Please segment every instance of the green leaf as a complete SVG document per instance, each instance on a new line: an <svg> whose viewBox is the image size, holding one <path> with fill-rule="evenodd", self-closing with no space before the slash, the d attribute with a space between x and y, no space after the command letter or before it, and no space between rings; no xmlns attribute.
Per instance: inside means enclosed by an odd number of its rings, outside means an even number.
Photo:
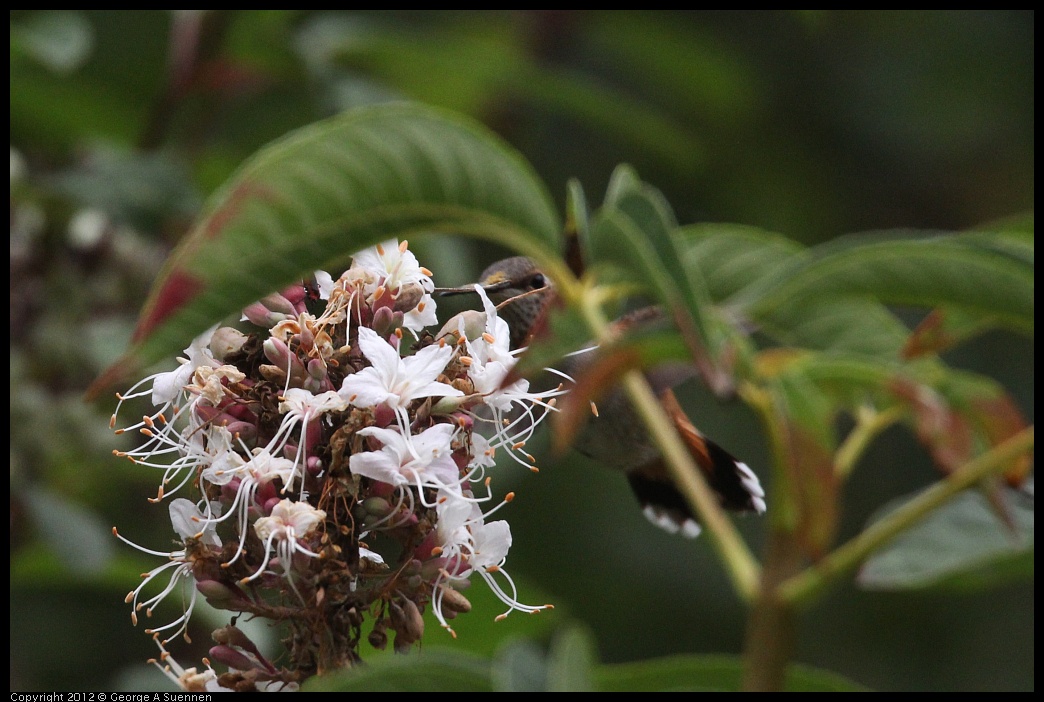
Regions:
<svg viewBox="0 0 1044 702"><path fill-rule="evenodd" d="M742 316L746 313L744 306L730 301L734 296L743 298L742 291L749 286L755 289L784 266L793 266L810 257L803 246L781 235L748 226L725 224L699 224L680 228L676 234L685 268L698 268L705 282L710 298ZM804 348L850 352L896 358L910 332L885 306L873 300L849 298L816 298L799 305L778 307L758 318L758 329L778 343Z"/></svg>
<svg viewBox="0 0 1044 702"><path fill-rule="evenodd" d="M673 233L677 226L673 213L661 192L641 182L631 167L619 166L614 173L608 189L605 204L596 216L592 228L590 255L593 263L609 263L626 279L648 290L663 304L677 324L698 368L713 390L722 391L731 384L717 363L724 337L710 304L710 298L698 269L684 265Z"/></svg>
<svg viewBox="0 0 1044 702"><path fill-rule="evenodd" d="M103 523L97 515L81 506L72 503L59 494L39 488L30 488L24 492L25 503L40 534L68 570L83 576L98 576L108 568L115 554L115 541L110 528Z"/></svg>
<svg viewBox="0 0 1044 702"><path fill-rule="evenodd" d="M770 316L782 309L804 305L811 301L841 296L869 298L886 303L929 307L952 306L991 316L1015 330L1032 334L1034 303L1034 269L1032 263L1003 246L985 246L979 239L932 235L921 232L888 232L850 236L810 250L808 259L789 262L764 281L743 291L744 304L756 321Z"/></svg>
<svg viewBox="0 0 1044 702"><path fill-rule="evenodd" d="M541 182L519 155L478 124L452 114L412 103L361 108L303 128L262 149L211 199L200 222L169 259L146 302L129 359L145 364L173 354L206 327L315 269L345 265L350 254L382 240L439 232L485 237L542 259L559 250L561 227L550 197Z"/></svg>
<svg viewBox="0 0 1044 702"><path fill-rule="evenodd" d="M833 541L838 523L838 504L839 480L834 470L833 457L838 446L834 423L838 407L836 401L824 392L800 366L795 366L771 381L770 387L773 401L772 419L779 457L780 479L770 512L778 527L792 532L807 555L813 559L821 557Z"/></svg>
<svg viewBox="0 0 1044 702"><path fill-rule="evenodd" d="M682 226L676 230L675 235L685 268L697 267L706 284L708 292L715 302L723 302L747 286L769 275L787 260L803 255L805 248L798 243L782 235L749 226L733 224L708 223Z"/></svg>
<svg viewBox="0 0 1044 702"><path fill-rule="evenodd" d="M743 660L737 656L709 655L668 657L635 663L601 666L596 673L596 688L603 692L678 691L735 691L740 689L743 672ZM837 674L800 665L790 665L787 671L784 684L785 691L818 692L865 691L863 687Z"/></svg>
<svg viewBox="0 0 1044 702"><path fill-rule="evenodd" d="M1006 493L1009 513L1016 528L1014 532L1000 521L981 491L965 491L945 506L935 511L865 563L856 581L863 587L874 590L895 590L937 588L968 590L986 588L1015 580L1033 580L1034 514L1031 497L1011 491ZM908 501L908 497L896 500L883 507L869 522L876 522Z"/></svg>
<svg viewBox="0 0 1044 702"><path fill-rule="evenodd" d="M89 57L94 45L94 33L91 24L78 13L66 11L47 11L31 15L10 27L12 58L18 49L56 73L68 74L80 67Z"/></svg>
<svg viewBox="0 0 1044 702"><path fill-rule="evenodd" d="M567 236L575 237L575 241L568 242L567 249L567 260L574 274L579 277L586 267L586 262L583 258L585 252L589 251L591 247L591 239L588 207L585 194L579 181L571 178L567 183L566 206L566 222L565 229ZM574 260L568 260L571 255Z"/></svg>
<svg viewBox="0 0 1044 702"><path fill-rule="evenodd" d="M915 329L903 348L903 355L908 358L938 353L954 347L991 329L1003 325L996 315L958 307L939 307L931 312ZM1010 257L1028 266L1034 266L1033 220L1031 215L1028 221L1018 220L995 224L1000 228L994 231L977 231L959 236L959 241Z"/></svg>
<svg viewBox="0 0 1044 702"><path fill-rule="evenodd" d="M490 674L489 661L477 656L447 649L428 648L422 651L411 651L408 655L382 657L349 670L311 678L301 687L304 692L493 692L494 687Z"/></svg>
<svg viewBox="0 0 1044 702"><path fill-rule="evenodd" d="M909 329L882 304L872 300L841 297L841 299L806 299L800 304L779 307L759 316L759 330L778 343L803 348L844 353L854 353L873 358L897 360L909 337Z"/></svg>
<svg viewBox="0 0 1044 702"><path fill-rule="evenodd" d="M492 664L492 679L498 692L539 692L547 690L548 680L547 661L543 649L532 641L525 639L520 639L511 642L500 648L495 655Z"/></svg>
<svg viewBox="0 0 1044 702"><path fill-rule="evenodd" d="M552 692L587 692L593 690L593 670L597 662L597 655L593 637L584 627L572 626L560 631L552 641L548 657L547 677L548 681L548 690Z"/></svg>

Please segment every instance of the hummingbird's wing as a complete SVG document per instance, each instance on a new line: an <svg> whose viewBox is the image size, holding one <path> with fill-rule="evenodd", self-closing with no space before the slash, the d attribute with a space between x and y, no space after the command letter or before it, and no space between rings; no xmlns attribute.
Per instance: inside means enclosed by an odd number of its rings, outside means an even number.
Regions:
<svg viewBox="0 0 1044 702"><path fill-rule="evenodd" d="M659 394L662 404L697 465L725 508L733 511L763 513L766 507L764 499L765 493L757 477L746 464L738 460L724 449L701 434L688 418L672 391L668 389ZM696 518L684 497L677 489L661 456L628 474L629 481L647 516L653 523L671 532L693 537L699 534L700 528Z"/></svg>

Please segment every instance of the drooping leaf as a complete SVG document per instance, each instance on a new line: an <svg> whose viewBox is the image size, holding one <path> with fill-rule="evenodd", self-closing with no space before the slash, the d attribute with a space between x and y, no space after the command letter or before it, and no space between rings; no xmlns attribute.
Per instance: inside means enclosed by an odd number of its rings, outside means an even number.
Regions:
<svg viewBox="0 0 1044 702"><path fill-rule="evenodd" d="M996 325L996 320L992 317L957 308L937 308L927 315L909 336L902 349L903 358L915 358L927 355L940 353L982 333Z"/></svg>
<svg viewBox="0 0 1044 702"><path fill-rule="evenodd" d="M912 375L896 376L889 386L891 393L910 408L918 438L927 446L940 469L948 474L977 455L1007 440L1025 428L1026 422L1018 408L1003 387L992 379L973 373L932 366L922 379ZM1005 477L1012 486L1020 485L1031 469L1031 457L1021 456L1012 461L1005 473Z"/></svg>
<svg viewBox="0 0 1044 702"><path fill-rule="evenodd" d="M748 226L725 224L700 224L681 227L676 233L684 265L700 271L712 299L740 316L740 323L747 321L744 288L756 289L783 267L791 268L811 256L803 246L781 235ZM908 330L884 305L874 300L826 296L808 300L800 305L781 306L757 317L755 328L777 343L804 348L859 353L877 357L886 356L895 357L907 338ZM740 302L731 301L735 295Z"/></svg>
<svg viewBox="0 0 1044 702"><path fill-rule="evenodd" d="M1031 262L1000 247L982 245L981 241L951 236L929 235L922 232L889 232L849 236L809 250L809 257L789 262L772 275L742 291L742 302L756 321L781 309L804 305L810 300L841 296L873 299L890 304L913 305L933 308L951 306L994 317L1013 330L1032 333L1034 302L1034 270Z"/></svg>
<svg viewBox="0 0 1044 702"><path fill-rule="evenodd" d="M436 232L484 236L540 258L559 250L561 228L548 192L521 157L484 128L461 117L412 103L361 108L306 127L262 149L211 199L200 222L169 259L145 305L130 354L112 369L123 371L133 362L144 364L177 352L196 334L231 313L317 268L345 264L351 254L378 241Z"/></svg>
<svg viewBox="0 0 1044 702"><path fill-rule="evenodd" d="M1005 499L1016 528L1014 532L998 520L993 508L982 493L969 489L904 533L884 549L874 554L863 566L857 580L863 588L878 590L894 590L939 587L961 589L980 589L1015 580L1032 579L1034 569L1034 512L1031 497L1012 491L1007 492ZM889 503L870 519L870 523L877 522L910 499L905 497Z"/></svg>
<svg viewBox="0 0 1044 702"><path fill-rule="evenodd" d="M833 457L838 444L833 425L837 407L798 367L789 370L770 383L772 398L772 422L784 479L778 485L779 493L773 501L773 517L781 527L794 533L805 553L812 559L820 558L833 541L838 523L839 509L838 501L839 481L834 469Z"/></svg>
<svg viewBox="0 0 1044 702"><path fill-rule="evenodd" d="M593 264L608 263L627 280L649 291L666 309L689 347L694 362L708 385L718 393L725 393L733 386L728 369L724 367L722 343L724 336L714 315L706 288L696 268L683 265L673 234L677 226L673 213L660 192L640 181L629 166L617 167L610 182L604 206L596 215L592 225L590 256Z"/></svg>

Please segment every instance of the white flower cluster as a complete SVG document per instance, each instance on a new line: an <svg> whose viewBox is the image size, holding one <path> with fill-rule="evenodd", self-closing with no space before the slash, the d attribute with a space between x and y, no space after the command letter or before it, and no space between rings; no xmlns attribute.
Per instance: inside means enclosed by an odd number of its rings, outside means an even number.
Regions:
<svg viewBox="0 0 1044 702"><path fill-rule="evenodd" d="M532 458L523 447L562 389L532 394L526 380L507 381L517 354L509 351L509 329L481 288L475 286L484 310L459 314L434 335L426 329L437 322L431 272L421 267L405 242L389 241L357 254L339 279L318 271L314 285L297 285L248 307L243 318L265 330L247 335L230 328L212 328L188 346L178 368L146 378L121 397L112 424L129 399L150 396L155 411L117 433L135 430L147 437L139 448L116 454L163 472L156 501L185 493L170 502L170 517L180 545L170 552L147 551L168 558L128 595L128 603L150 615L159 602L183 585L193 586L182 616L153 630L167 661L166 642L186 630L198 592L219 608L288 622L293 633L288 667L277 669L240 634L211 652L231 667L222 684L242 690L294 685L315 671L355 663L366 617L373 619L368 641L383 648L392 629L397 651L410 647L423 633L422 613L429 605L440 625L471 607L460 591L473 572L481 575L510 611L544 609L522 604L503 566L512 539L508 523L487 518L513 496L494 504L488 472L499 449L528 466ZM168 584L147 600L144 591L166 572ZM414 338L407 351L403 330Z"/></svg>

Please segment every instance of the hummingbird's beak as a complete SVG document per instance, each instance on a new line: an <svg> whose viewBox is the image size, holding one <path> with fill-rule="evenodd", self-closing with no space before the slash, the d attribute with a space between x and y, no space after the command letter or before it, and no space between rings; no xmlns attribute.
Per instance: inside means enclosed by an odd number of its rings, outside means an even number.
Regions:
<svg viewBox="0 0 1044 702"><path fill-rule="evenodd" d="M475 294L475 288L473 284L469 286L454 288L435 288L435 291L441 296L467 294ZM502 280L494 283L482 285L483 290L487 293L499 291L507 288L512 285L512 281L508 280Z"/></svg>

